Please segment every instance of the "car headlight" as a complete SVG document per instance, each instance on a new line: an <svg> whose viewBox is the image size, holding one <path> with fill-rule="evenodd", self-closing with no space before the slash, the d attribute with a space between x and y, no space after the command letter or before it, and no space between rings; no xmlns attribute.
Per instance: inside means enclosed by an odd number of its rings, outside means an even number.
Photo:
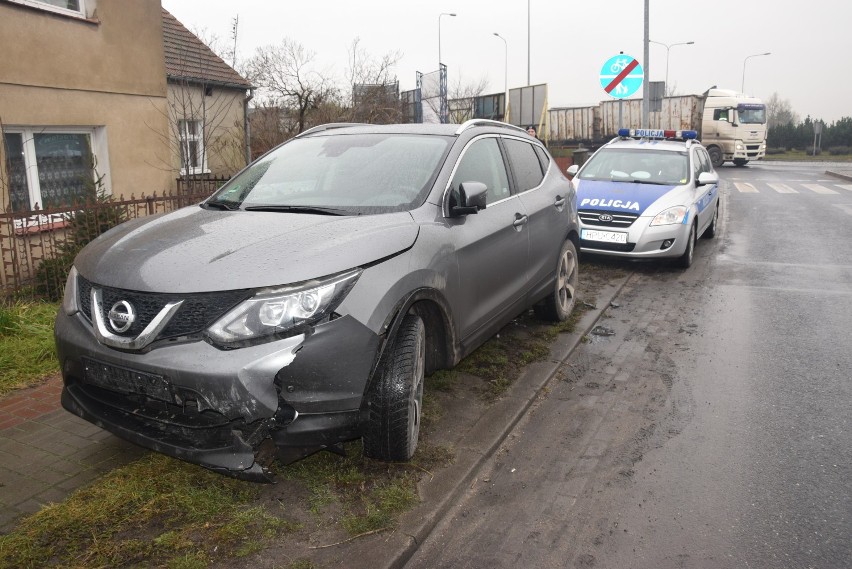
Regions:
<svg viewBox="0 0 852 569"><path fill-rule="evenodd" d="M736 150L743 150L744 148L743 144L739 143L737 143L736 146Z"/></svg>
<svg viewBox="0 0 852 569"><path fill-rule="evenodd" d="M684 223L686 218L688 215L688 209L684 206L675 206L665 210L656 215L650 224L651 226L655 226L676 224L680 224Z"/></svg>
<svg viewBox="0 0 852 569"><path fill-rule="evenodd" d="M355 269L323 279L313 280L296 285L261 289L223 316L207 330L207 336L214 344L227 347L236 347L263 342L309 325L315 324L326 318L340 304L361 274L362 269Z"/></svg>

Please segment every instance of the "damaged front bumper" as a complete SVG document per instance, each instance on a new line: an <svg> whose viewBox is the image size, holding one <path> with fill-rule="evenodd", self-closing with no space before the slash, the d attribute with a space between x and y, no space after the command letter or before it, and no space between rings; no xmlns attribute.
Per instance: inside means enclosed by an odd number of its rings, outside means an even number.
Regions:
<svg viewBox="0 0 852 569"><path fill-rule="evenodd" d="M88 322L78 314L70 315L60 311L54 329L64 382L62 405L69 411L117 435L139 445L236 478L260 482L274 481L268 467L278 454L287 462L360 436L360 408L365 386L375 359L379 337L350 317L343 317L316 327L310 333L234 350L221 350L203 341L169 344L138 353L117 350L98 343Z"/></svg>

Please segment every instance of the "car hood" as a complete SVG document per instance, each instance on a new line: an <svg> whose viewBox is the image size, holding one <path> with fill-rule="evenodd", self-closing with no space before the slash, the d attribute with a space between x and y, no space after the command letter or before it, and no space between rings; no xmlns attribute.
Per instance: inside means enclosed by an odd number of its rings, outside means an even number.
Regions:
<svg viewBox="0 0 852 569"><path fill-rule="evenodd" d="M81 275L93 282L104 286L141 291L182 293L230 290L287 284L320 277L379 260L411 247L418 236L418 226L407 212L347 217L288 213L204 210L197 206L160 216L143 218L125 223L105 233L91 243L79 255L74 263Z"/></svg>
<svg viewBox="0 0 852 569"><path fill-rule="evenodd" d="M618 212L627 212L642 215L651 205L664 196L684 186L647 184L628 182L619 182L588 180L580 180L577 189L577 206L579 210L587 209Z"/></svg>

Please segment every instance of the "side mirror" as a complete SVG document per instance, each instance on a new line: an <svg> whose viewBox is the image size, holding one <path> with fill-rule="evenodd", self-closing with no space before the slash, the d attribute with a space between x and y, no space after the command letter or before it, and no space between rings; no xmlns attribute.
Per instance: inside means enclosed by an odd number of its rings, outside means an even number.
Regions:
<svg viewBox="0 0 852 569"><path fill-rule="evenodd" d="M460 216L479 213L478 211L486 208L486 202L487 186L480 182L464 182L459 184L459 204L451 208L451 215L456 216Z"/></svg>
<svg viewBox="0 0 852 569"><path fill-rule="evenodd" d="M569 177L569 178L573 178L577 173L579 169L579 165L573 164L567 168L566 172Z"/></svg>
<svg viewBox="0 0 852 569"><path fill-rule="evenodd" d="M697 184L699 186L707 185L718 184L719 180L718 174L714 173L706 172L701 172L698 177Z"/></svg>

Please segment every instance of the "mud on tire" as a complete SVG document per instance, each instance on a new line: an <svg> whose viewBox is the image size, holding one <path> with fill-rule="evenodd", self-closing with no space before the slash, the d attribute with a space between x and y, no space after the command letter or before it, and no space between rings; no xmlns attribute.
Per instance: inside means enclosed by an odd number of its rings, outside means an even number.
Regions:
<svg viewBox="0 0 852 569"><path fill-rule="evenodd" d="M413 456L418 441L422 404L425 366L426 330L422 319L414 314L406 314L381 363L375 379L367 393L367 419L363 436L364 454L371 458L386 461L407 461Z"/></svg>

